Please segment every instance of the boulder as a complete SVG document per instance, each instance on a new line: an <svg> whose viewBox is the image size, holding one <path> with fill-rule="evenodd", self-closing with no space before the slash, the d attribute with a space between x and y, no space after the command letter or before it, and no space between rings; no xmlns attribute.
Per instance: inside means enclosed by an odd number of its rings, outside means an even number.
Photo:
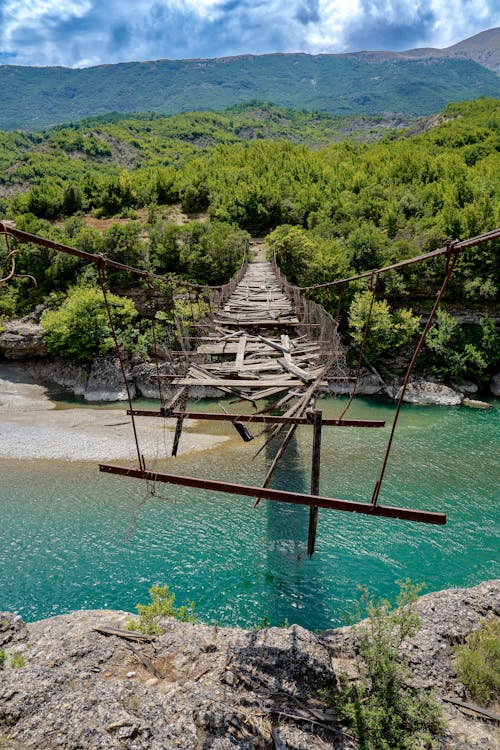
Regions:
<svg viewBox="0 0 500 750"><path fill-rule="evenodd" d="M492 408L491 404L480 400L474 399L464 398L462 402L464 406L471 408L482 409L487 410Z"/></svg>
<svg viewBox="0 0 500 750"><path fill-rule="evenodd" d="M463 394L464 396L476 394L479 390L478 385L470 381L464 381L460 383L451 382L451 387L456 391Z"/></svg>
<svg viewBox="0 0 500 750"><path fill-rule="evenodd" d="M426 405L454 406L462 404L463 399L463 394L459 393L447 386L436 382L421 380L415 380L408 384L403 400L407 403ZM401 389L391 385L386 392L392 398L398 399Z"/></svg>
<svg viewBox="0 0 500 750"><path fill-rule="evenodd" d="M491 379L490 384L490 389L492 393L495 397L500 397L500 373L498 373Z"/></svg>
<svg viewBox="0 0 500 750"><path fill-rule="evenodd" d="M98 356L93 360L89 377L85 388L84 397L86 401L120 401L127 400L127 392L118 358L114 352ZM127 375L131 398L135 396L136 392L135 384L128 374Z"/></svg>

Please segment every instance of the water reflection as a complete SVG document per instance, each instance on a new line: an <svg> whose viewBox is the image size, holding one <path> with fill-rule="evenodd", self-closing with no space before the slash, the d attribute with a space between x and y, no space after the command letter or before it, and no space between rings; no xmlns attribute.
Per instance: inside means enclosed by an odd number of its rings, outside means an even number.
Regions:
<svg viewBox="0 0 500 750"><path fill-rule="evenodd" d="M307 558L307 542L309 519L309 506L292 505L288 503L269 501L267 505L266 519L267 549L267 570L269 610L268 620L279 624L285 621L303 623L324 620L324 592L318 582L321 578L321 565L316 554L314 563ZM296 433L292 438L281 461L277 465L271 485L275 488L304 493L308 493L310 489L310 452L299 447ZM268 469L281 444L282 437L277 437L266 446L266 462Z"/></svg>

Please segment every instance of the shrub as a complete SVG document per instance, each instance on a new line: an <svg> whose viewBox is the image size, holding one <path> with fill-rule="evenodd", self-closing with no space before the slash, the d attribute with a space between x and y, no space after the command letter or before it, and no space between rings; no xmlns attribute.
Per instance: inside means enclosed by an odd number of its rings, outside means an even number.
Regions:
<svg viewBox="0 0 500 750"><path fill-rule="evenodd" d="M69 359L78 363L89 362L96 354L103 354L113 349L113 341L110 335L108 319L102 293L99 289L92 288L76 287L69 294L67 298L57 310L46 310L41 322L49 352ZM107 294L115 326L119 329L128 326L137 314L136 308L130 299Z"/></svg>
<svg viewBox="0 0 500 750"><path fill-rule="evenodd" d="M423 694L408 684L410 669L400 650L403 641L416 633L419 627L419 619L413 605L421 588L412 585L407 581L402 583L396 609L392 609L390 603L385 600L377 601L363 588L362 601L369 618L357 626L356 633L359 658L360 680L350 685L345 678L341 679L339 699L344 718L351 723L363 750L407 750L433 747L433 735L442 734L443 728L440 709L432 693Z"/></svg>
<svg viewBox="0 0 500 750"><path fill-rule="evenodd" d="M168 586L153 585L149 590L151 603L146 605L137 604L136 606L139 616L139 624L130 619L127 626L129 630L136 630L143 633L151 635L156 635L164 633L160 622L163 618L172 617L183 622L195 622L197 621L194 615L195 606L194 602L190 601L185 605L178 607L174 606L175 598L175 594L170 592Z"/></svg>
<svg viewBox="0 0 500 750"><path fill-rule="evenodd" d="M3 669L6 659L6 655L4 651L2 649L0 652L0 669Z"/></svg>
<svg viewBox="0 0 500 750"><path fill-rule="evenodd" d="M382 299L373 301L366 345L366 353L367 359L374 363L385 353L395 351L407 344L419 328L419 317L414 315L410 309L402 308L392 311L386 300ZM349 331L353 342L356 347L360 347L364 338L367 318L369 314L372 296L370 290L356 293L349 309Z"/></svg>
<svg viewBox="0 0 500 750"><path fill-rule="evenodd" d="M11 656L10 663L10 668L14 669L21 668L26 666L26 659L22 653L17 653Z"/></svg>
<svg viewBox="0 0 500 750"><path fill-rule="evenodd" d="M463 683L473 699L479 703L486 704L500 697L500 620L496 619L484 622L480 630L471 632L467 637L464 643L456 648L456 657L455 666L459 680Z"/></svg>

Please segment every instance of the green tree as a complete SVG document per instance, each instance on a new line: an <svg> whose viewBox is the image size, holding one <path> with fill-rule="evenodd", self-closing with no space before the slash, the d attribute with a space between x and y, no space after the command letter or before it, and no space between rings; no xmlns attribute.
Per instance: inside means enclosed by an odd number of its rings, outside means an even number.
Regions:
<svg viewBox="0 0 500 750"><path fill-rule="evenodd" d="M395 353L412 338L419 326L419 317L414 315L410 309L400 308L392 311L387 300L374 300L372 306L365 352L367 358L374 364L378 361L381 356L388 352ZM372 298L372 294L369 289L355 294L349 310L349 333L354 344L358 349L363 341Z"/></svg>
<svg viewBox="0 0 500 750"><path fill-rule="evenodd" d="M63 357L78 363L90 362L96 354L105 354L113 348L113 340L110 334L109 323L101 289L76 287L69 293L67 298L57 310L48 310L44 313L41 323L48 349L51 354ZM115 325L118 330L127 328L138 313L132 300L112 294L107 295Z"/></svg>
<svg viewBox="0 0 500 750"><path fill-rule="evenodd" d="M426 338L426 346L427 354L425 363L431 373L442 379L452 379L459 380L471 378L481 381L485 378L487 371L495 369L498 362L500 347L500 338L495 323L491 318L484 316L479 325L466 333L456 318L444 309L439 309L435 321Z"/></svg>

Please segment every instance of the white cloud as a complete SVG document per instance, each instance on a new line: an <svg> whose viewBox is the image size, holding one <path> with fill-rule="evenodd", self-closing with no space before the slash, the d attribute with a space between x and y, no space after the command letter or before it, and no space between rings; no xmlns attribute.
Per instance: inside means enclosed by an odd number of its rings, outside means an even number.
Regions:
<svg viewBox="0 0 500 750"><path fill-rule="evenodd" d="M32 65L63 65L77 67L120 61L191 57L211 57L249 53L301 51L314 53L356 51L363 49L402 49L418 46L447 46L489 27L500 25L500 11L497 0L290 0L285 4L279 0L130 0L5 0L0 7L1 61Z"/></svg>

